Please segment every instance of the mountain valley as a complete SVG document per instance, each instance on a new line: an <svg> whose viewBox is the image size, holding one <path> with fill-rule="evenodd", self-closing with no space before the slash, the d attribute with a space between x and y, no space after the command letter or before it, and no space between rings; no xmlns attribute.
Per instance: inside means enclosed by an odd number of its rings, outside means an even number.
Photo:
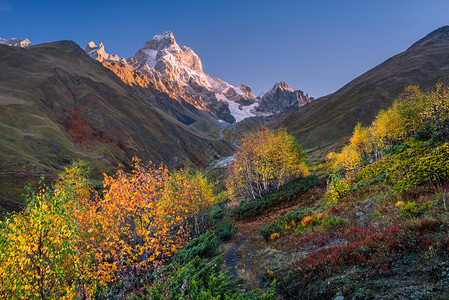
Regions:
<svg viewBox="0 0 449 300"><path fill-rule="evenodd" d="M178 45L171 30L152 36L132 57L126 58L106 52L104 43L89 42L84 49L68 40L32 45L28 39L0 39L0 295L6 299L223 299L252 300L313 299L449 299L449 257L449 26L442 26L329 95L316 99L280 80L257 98L248 84L236 86L204 73L202 60L190 47Z"/></svg>

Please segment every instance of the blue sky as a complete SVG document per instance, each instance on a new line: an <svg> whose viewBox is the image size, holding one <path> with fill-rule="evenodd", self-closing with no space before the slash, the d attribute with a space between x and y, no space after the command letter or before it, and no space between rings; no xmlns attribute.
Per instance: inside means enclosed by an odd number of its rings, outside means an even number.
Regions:
<svg viewBox="0 0 449 300"><path fill-rule="evenodd" d="M33 44L66 39L73 40L83 47L90 41L103 42L107 52L129 58L152 36L166 30L172 30L179 44L191 47L201 58L205 72L236 85L243 83L250 85L256 95L269 89L277 81L287 81L294 89L300 89L315 97L326 95L335 91L351 80L390 57L405 50L413 43L438 27L449 24L449 1L377 0L289 1L285 0L269 1L259 0L221 1L217 0L149 1L28 1L0 0L0 38L29 38Z"/></svg>

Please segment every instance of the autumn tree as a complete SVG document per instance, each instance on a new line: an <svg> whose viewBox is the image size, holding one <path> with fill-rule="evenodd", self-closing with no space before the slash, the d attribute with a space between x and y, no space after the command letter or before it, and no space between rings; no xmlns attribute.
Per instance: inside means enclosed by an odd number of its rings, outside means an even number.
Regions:
<svg viewBox="0 0 449 300"><path fill-rule="evenodd" d="M358 151L361 158L365 158L372 150L372 140L371 131L367 128L362 126L359 122L354 129L352 137L350 138L350 142L354 149Z"/></svg>
<svg viewBox="0 0 449 300"><path fill-rule="evenodd" d="M338 153L334 152L329 153L327 157L330 161L330 166L329 171L333 172L346 174L347 173L351 174L355 173L362 164L361 156L359 151L354 145L350 144L343 148L341 152Z"/></svg>
<svg viewBox="0 0 449 300"><path fill-rule="evenodd" d="M91 195L86 180L87 170L82 163L75 163L62 174L54 188L42 188L37 192L28 191L26 208L21 212L15 213L0 223L0 294L4 297L10 299L64 299L83 298L91 296L96 287L95 282L91 277L90 266L92 262L85 257L79 246L78 231L78 224L75 201L84 201Z"/></svg>
<svg viewBox="0 0 449 300"><path fill-rule="evenodd" d="M396 109L390 109L388 110L381 110L376 117L371 127L375 145L375 148L380 148L391 147L401 136L403 132L401 124L401 116Z"/></svg>
<svg viewBox="0 0 449 300"><path fill-rule="evenodd" d="M446 83L438 82L432 90L425 94L424 100L425 104L424 108L421 113L422 118L428 122L437 130L441 130L443 126L444 121L448 120L449 116L449 87Z"/></svg>
<svg viewBox="0 0 449 300"><path fill-rule="evenodd" d="M213 192L213 187L204 176L201 172L192 172L184 170L180 170L171 173L168 180L164 194L166 201L172 205L172 210L177 212L184 219L186 228L192 233L196 235L204 233L207 229L207 225L206 213L211 206L217 202L216 197Z"/></svg>
<svg viewBox="0 0 449 300"><path fill-rule="evenodd" d="M305 153L302 149L295 141L293 137L287 133L285 129L273 130L267 128L263 128L256 132L247 134L242 138L240 146L235 155L235 159L229 168L226 184L232 195L244 199L254 199L262 197L266 194L277 190L284 184L296 177L303 176L308 174L308 169L305 163Z"/></svg>
<svg viewBox="0 0 449 300"><path fill-rule="evenodd" d="M184 245L190 237L189 225L193 223L193 229L199 232L201 211L216 202L211 187L201 174L191 175L183 171L171 173L164 166L156 167L152 164L143 165L138 159L134 159L134 169L129 173L119 170L115 176L105 176L104 183L104 197L91 202L83 217L84 225L83 231L86 235L84 249L95 249L95 258L98 263L96 275L104 284L138 272L159 266Z"/></svg>
<svg viewBox="0 0 449 300"><path fill-rule="evenodd" d="M399 97L393 104L392 109L397 110L400 116L400 128L403 141L404 140L411 135L416 131L423 125L424 121L422 117L421 113L425 108L426 105L425 100L425 94L418 88L420 86L412 85L407 87L406 87L404 91Z"/></svg>

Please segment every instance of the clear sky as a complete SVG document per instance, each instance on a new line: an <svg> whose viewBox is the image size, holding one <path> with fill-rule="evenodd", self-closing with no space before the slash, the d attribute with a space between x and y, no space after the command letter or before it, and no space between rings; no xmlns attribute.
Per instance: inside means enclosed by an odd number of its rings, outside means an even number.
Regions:
<svg viewBox="0 0 449 300"><path fill-rule="evenodd" d="M443 0L384 0L274 1L256 0L222 1L218 0L146 1L83 1L38 1L0 0L0 38L29 38L33 44L66 39L74 40L83 48L90 41L103 42L107 52L128 58L144 45L145 41L156 34L168 30L173 32L179 44L191 47L201 58L205 72L214 77L218 77L234 85L245 83L252 87L255 95L265 92L277 81L287 81L293 89L300 89L315 97L326 95L335 91L351 80L390 57L405 50L413 43L438 27L449 24L449 0Z"/></svg>

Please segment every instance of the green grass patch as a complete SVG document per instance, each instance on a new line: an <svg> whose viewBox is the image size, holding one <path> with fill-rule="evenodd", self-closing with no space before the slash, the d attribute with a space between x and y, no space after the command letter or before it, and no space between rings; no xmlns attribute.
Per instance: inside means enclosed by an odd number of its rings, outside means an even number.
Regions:
<svg viewBox="0 0 449 300"><path fill-rule="evenodd" d="M260 229L259 230L262 236L268 241L271 235L275 233L280 233L286 230L286 228L295 228L302 218L310 212L310 210L299 210L297 211L292 211L280 216L274 221Z"/></svg>

